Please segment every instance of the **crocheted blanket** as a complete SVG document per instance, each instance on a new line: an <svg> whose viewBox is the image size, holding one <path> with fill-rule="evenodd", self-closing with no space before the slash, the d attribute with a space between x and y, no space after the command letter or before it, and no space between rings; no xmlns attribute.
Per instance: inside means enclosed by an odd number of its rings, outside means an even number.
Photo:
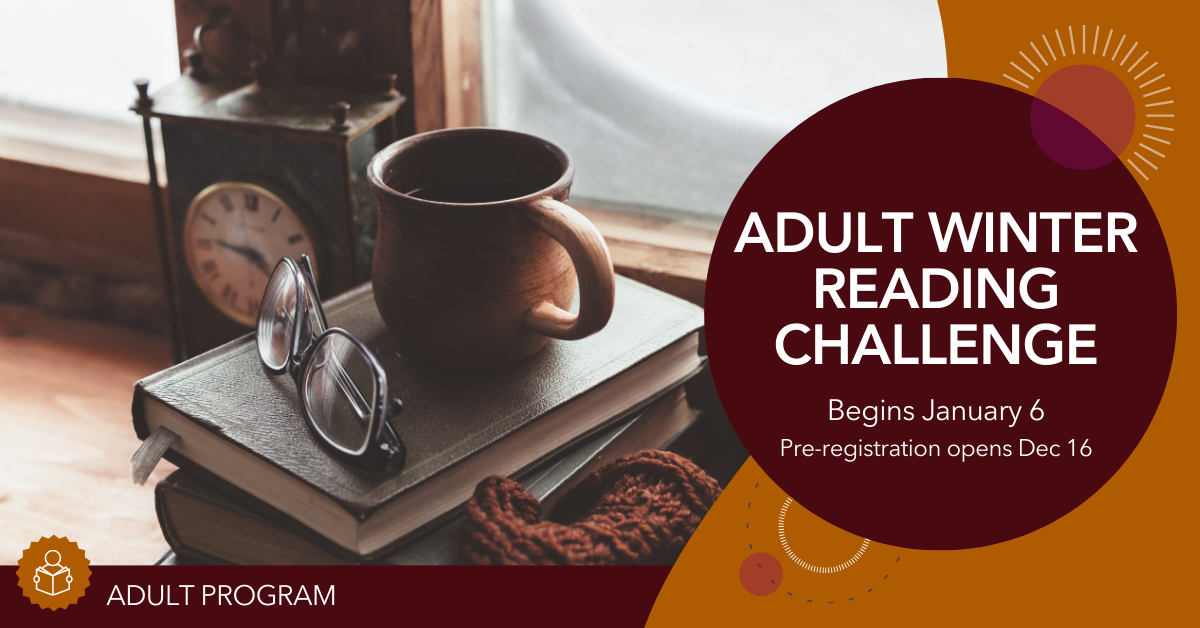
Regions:
<svg viewBox="0 0 1200 628"><path fill-rule="evenodd" d="M541 519L541 504L516 482L496 475L481 481L468 503L462 538L464 557L477 564L672 564L722 491L716 481L690 461L673 453L662 451L644 451L614 460L582 480L561 499L549 521Z"/></svg>

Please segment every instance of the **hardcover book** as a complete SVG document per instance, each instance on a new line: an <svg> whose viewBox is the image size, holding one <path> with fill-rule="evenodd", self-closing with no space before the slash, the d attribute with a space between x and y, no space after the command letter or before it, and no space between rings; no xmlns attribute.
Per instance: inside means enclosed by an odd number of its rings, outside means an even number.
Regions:
<svg viewBox="0 0 1200 628"><path fill-rule="evenodd" d="M164 535L177 555L201 563L226 562L236 564L340 564L368 562L378 564L453 564L460 561L459 532L462 520L461 509L452 510L452 518L428 533L403 542L403 546L375 560L367 561L332 543L282 513L208 473L178 470L158 483L155 491L156 509ZM518 479L530 494L541 501L543 516L547 515L558 498L589 473L615 458L647 449L668 448L671 442L695 421L682 388L676 388L642 412L606 428Z"/></svg>
<svg viewBox="0 0 1200 628"><path fill-rule="evenodd" d="M703 324L703 311L699 307L633 281L617 277L615 310L607 327L592 337L572 342L553 341L539 353L517 363L490 369L462 370L405 358L380 318L368 283L326 304L330 324L353 332L373 350L386 371L390 394L402 398L405 410L392 424L409 450L405 467L389 475L373 476L344 465L321 448L305 425L291 378L270 376L262 366L251 334L138 382L132 406L135 431L142 440L162 425L180 436L165 456L183 468L202 468L299 522L352 553L366 558L379 557L406 536L432 525L468 499L478 480L490 475L515 476L596 432L638 412L697 372L704 362L698 353L698 332Z"/></svg>

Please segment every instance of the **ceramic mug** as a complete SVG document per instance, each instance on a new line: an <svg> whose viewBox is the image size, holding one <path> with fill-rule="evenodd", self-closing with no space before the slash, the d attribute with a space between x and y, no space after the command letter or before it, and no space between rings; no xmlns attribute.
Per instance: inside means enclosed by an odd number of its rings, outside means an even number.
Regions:
<svg viewBox="0 0 1200 628"><path fill-rule="evenodd" d="M460 128L435 131L405 138L380 151L367 166L368 179L379 209L372 277L375 301L382 318L407 352L437 363L478 368L512 362L536 353L552 339L577 340L602 330L612 315L615 287L613 265L605 241L590 221L566 204L575 171L567 153L548 141L526 134L490 128ZM578 315L569 313L577 278L580 292Z"/></svg>

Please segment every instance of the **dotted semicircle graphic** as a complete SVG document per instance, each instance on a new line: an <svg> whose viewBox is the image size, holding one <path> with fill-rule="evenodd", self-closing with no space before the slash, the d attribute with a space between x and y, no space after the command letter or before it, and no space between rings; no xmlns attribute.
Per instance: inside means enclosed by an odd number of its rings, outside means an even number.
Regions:
<svg viewBox="0 0 1200 628"><path fill-rule="evenodd" d="M751 499L747 500L744 532L746 557L739 566L739 580L746 591L757 596L778 595L796 600L800 603L829 604L863 601L877 596L900 569L901 550L849 534L820 519L795 502L773 483L768 480L756 482L750 490Z"/></svg>

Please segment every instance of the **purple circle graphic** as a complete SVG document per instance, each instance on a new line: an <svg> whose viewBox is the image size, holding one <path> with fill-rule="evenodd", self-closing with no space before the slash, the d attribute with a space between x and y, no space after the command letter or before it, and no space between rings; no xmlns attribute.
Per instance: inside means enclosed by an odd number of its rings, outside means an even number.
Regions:
<svg viewBox="0 0 1200 628"><path fill-rule="evenodd" d="M1030 108L1030 124L1035 139L1042 152L1060 165L1077 170L1091 170L1112 162L1127 146L1133 134L1136 115L1132 98L1121 80L1103 68L1089 65L1077 65L1064 68L1051 75L1039 88Z"/></svg>

